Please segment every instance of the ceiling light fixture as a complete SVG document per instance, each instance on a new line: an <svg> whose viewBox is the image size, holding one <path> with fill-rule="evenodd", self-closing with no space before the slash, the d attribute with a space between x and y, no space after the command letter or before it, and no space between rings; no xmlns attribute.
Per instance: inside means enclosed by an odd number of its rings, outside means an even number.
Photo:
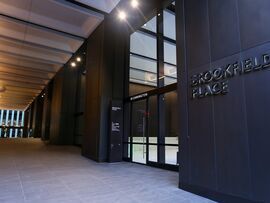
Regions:
<svg viewBox="0 0 270 203"><path fill-rule="evenodd" d="M131 5L133 8L137 8L139 5L139 4L138 0L131 0Z"/></svg>
<svg viewBox="0 0 270 203"><path fill-rule="evenodd" d="M81 62L81 57L77 57L76 60L77 62Z"/></svg>
<svg viewBox="0 0 270 203"><path fill-rule="evenodd" d="M5 92L6 90L5 86L0 86L0 92Z"/></svg>
<svg viewBox="0 0 270 203"><path fill-rule="evenodd" d="M74 67L76 67L76 63L75 62L71 62L71 66Z"/></svg>
<svg viewBox="0 0 270 203"><path fill-rule="evenodd" d="M119 19L122 20L122 21L126 19L126 17L127 17L125 12L123 11L119 11L118 16Z"/></svg>

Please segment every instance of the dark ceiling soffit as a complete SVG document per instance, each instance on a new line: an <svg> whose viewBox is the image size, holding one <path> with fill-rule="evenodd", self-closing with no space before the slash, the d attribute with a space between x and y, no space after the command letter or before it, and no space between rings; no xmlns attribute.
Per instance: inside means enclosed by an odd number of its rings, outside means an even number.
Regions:
<svg viewBox="0 0 270 203"><path fill-rule="evenodd" d="M76 1L74 0L63 0L69 3L77 6L80 7L84 8L93 12L95 12L104 16L108 15L109 14L105 12L96 8L90 6Z"/></svg>
<svg viewBox="0 0 270 203"><path fill-rule="evenodd" d="M84 37L72 34L67 32L61 31L56 29L41 25L31 22L23 20L18 18L3 14L0 14L0 16L1 16L8 19L18 22L19 22L26 25L30 25L34 27L38 27L37 28L46 30L57 33L58 34L71 38L78 40L84 41L85 39Z"/></svg>

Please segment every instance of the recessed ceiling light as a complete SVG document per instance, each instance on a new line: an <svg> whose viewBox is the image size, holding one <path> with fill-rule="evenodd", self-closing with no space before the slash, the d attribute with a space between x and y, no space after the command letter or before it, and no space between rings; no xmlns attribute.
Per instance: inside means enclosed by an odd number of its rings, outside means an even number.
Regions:
<svg viewBox="0 0 270 203"><path fill-rule="evenodd" d="M75 62L71 62L71 66L74 67L76 67L76 63Z"/></svg>
<svg viewBox="0 0 270 203"><path fill-rule="evenodd" d="M81 57L77 57L76 60L77 62L81 62Z"/></svg>
<svg viewBox="0 0 270 203"><path fill-rule="evenodd" d="M119 11L118 16L120 20L125 20L126 18L126 13L123 11Z"/></svg>
<svg viewBox="0 0 270 203"><path fill-rule="evenodd" d="M131 0L131 5L133 8L137 8L139 5L139 4L138 0Z"/></svg>
<svg viewBox="0 0 270 203"><path fill-rule="evenodd" d="M6 89L5 86L0 86L0 92L5 92Z"/></svg>

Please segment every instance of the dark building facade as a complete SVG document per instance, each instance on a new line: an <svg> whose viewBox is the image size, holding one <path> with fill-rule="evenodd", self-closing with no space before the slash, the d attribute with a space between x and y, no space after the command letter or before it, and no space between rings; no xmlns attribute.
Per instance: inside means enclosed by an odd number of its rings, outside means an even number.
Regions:
<svg viewBox="0 0 270 203"><path fill-rule="evenodd" d="M270 129L267 123L268 105L269 97L267 97L269 76L269 43L270 31L265 25L269 23L268 11L270 5L268 1L260 0L255 2L238 0L220 1L194 1L178 1L176 7L178 14L177 18L178 56L178 60L182 63L179 67L178 93L180 97L180 138L182 142L180 146L180 161L182 168L180 172L180 187L197 191L206 194L217 195L218 193L230 202L242 202L238 198L258 202L269 202L270 177L268 173L269 165L266 160L269 153L268 143L269 139L268 135ZM192 99L192 76L209 71L213 72L218 68L225 70L230 66L229 71L233 72L233 64L235 64L235 77L233 73L222 81L228 81L228 91L227 95L209 96L199 99ZM215 82L208 82L212 85Z"/></svg>
<svg viewBox="0 0 270 203"><path fill-rule="evenodd" d="M82 146L82 155L99 162L109 161L112 153L116 160L135 161L132 155L136 146L145 147L146 158L144 164L160 167L179 170L179 187L221 202L270 202L270 181L268 157L270 150L268 146L270 130L268 123L269 106L270 54L270 29L268 25L270 21L270 2L266 0L253 1L249 0L190 0L158 1L150 0L141 4L141 11L130 10L128 22L120 22L117 18L117 9L125 8L129 2L120 2L116 9L108 15L90 36L77 54L83 57L83 64L78 68L69 67L69 63L60 70L45 91L44 105L42 114L36 103L44 104L40 97L30 106L28 114L29 126L36 129L33 133L41 135L44 140L50 140L50 144L74 144ZM157 66L156 78L150 81L151 84L130 82L130 67L131 53L133 57L155 62ZM156 37L157 57L144 56L132 51L130 36L137 31ZM134 142L135 134L132 128L131 113L136 101L145 101L144 107L136 105L144 109L142 119L146 124L147 134L143 134L143 141ZM176 39L171 39L161 32L164 25L159 24L165 14L160 14L166 10L175 14ZM121 139L115 139L112 135L111 105L113 101L120 102L122 110L119 128L121 132ZM163 40L176 47L177 63L166 61L166 55L160 50L165 50ZM166 162L166 147L178 150L178 161L172 166ZM156 16L156 33L141 27ZM178 75L166 75L165 70L166 65L175 66ZM165 133L178 138L179 143L167 143ZM156 150L156 161L150 160L150 148ZM165 86L166 77L175 82ZM170 130L160 126L169 121ZM155 133L157 143L149 143ZM141 120L140 114L133 117ZM157 118L157 120L150 120L150 116ZM141 129L134 129L140 132L145 132ZM166 105L171 107L165 111Z"/></svg>

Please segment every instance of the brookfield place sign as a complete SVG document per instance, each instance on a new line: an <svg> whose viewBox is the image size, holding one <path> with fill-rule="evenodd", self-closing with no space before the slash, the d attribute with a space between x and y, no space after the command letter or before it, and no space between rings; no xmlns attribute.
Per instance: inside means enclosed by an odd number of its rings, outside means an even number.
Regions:
<svg viewBox="0 0 270 203"><path fill-rule="evenodd" d="M270 54L263 54L259 57L252 57L241 61L237 61L217 68L212 70L205 71L198 74L191 75L191 81L190 83L192 91L192 99L197 99L204 98L208 96L223 95L227 94L229 91L229 85L228 80L236 76L240 76L245 74L263 70L269 68L270 68Z"/></svg>

